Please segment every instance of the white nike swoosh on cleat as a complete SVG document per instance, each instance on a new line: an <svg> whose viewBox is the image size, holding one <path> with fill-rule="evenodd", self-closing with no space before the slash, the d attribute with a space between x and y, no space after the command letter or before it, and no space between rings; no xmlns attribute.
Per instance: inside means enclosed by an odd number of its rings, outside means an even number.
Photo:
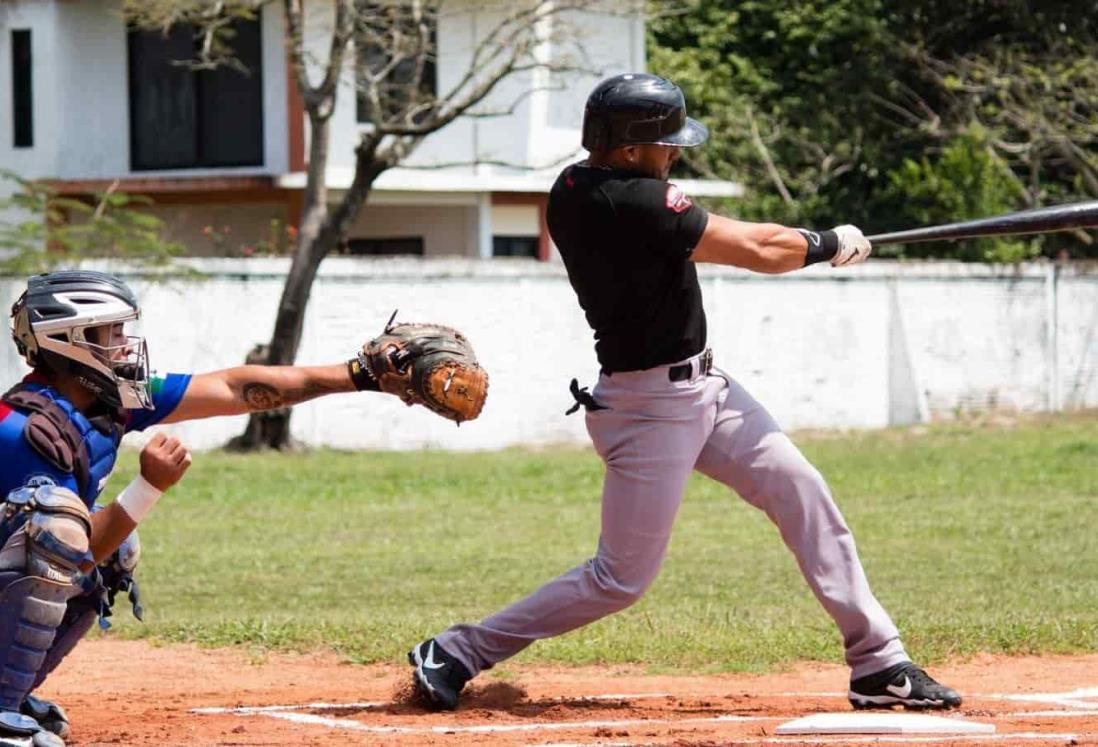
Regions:
<svg viewBox="0 0 1098 747"><path fill-rule="evenodd" d="M442 668L446 664L436 662L434 659L434 642L432 641L429 646L426 658L423 660L422 665L425 668L434 670Z"/></svg>
<svg viewBox="0 0 1098 747"><path fill-rule="evenodd" d="M900 698L908 698L912 691L912 686L909 678L905 674L903 685L901 686L890 684L886 686L886 690L890 693Z"/></svg>

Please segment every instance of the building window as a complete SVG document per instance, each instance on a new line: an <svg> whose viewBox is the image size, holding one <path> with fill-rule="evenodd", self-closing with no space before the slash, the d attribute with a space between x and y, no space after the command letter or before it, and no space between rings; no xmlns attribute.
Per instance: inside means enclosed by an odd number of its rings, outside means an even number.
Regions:
<svg viewBox="0 0 1098 747"><path fill-rule="evenodd" d="M414 121L418 121L415 105L433 101L437 96L436 66L437 34L437 9L429 4L382 3L361 1L357 3L361 21L355 35L356 83L357 92L356 117L359 123L390 120L412 113ZM370 100L364 92L367 88L366 74L375 75L387 71L378 86L378 95L381 111L375 112ZM418 10L422 14L418 21L414 14ZM419 115L428 113L425 108Z"/></svg>
<svg viewBox="0 0 1098 747"><path fill-rule="evenodd" d="M131 168L135 170L259 166L263 165L263 134L260 24L258 20L233 22L232 48L236 57L246 71L229 66L197 70L185 63L195 58L197 42L193 26L182 24L172 27L166 35L158 31L131 31L128 37L131 149Z"/></svg>
<svg viewBox="0 0 1098 747"><path fill-rule="evenodd" d="M33 119L31 31L26 29L11 31L12 69L13 145L17 148L29 148L33 146Z"/></svg>
<svg viewBox="0 0 1098 747"><path fill-rule="evenodd" d="M539 238L527 236L493 236L493 257L523 257L538 258Z"/></svg>
<svg viewBox="0 0 1098 747"><path fill-rule="evenodd" d="M399 255L424 256L424 241L422 237L400 237L398 238L366 238L350 239L346 241L345 253L354 256L376 256Z"/></svg>

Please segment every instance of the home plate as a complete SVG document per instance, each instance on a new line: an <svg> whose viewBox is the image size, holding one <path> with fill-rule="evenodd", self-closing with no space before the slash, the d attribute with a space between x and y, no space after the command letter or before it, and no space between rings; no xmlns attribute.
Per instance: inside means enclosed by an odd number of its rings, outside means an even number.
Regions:
<svg viewBox="0 0 1098 747"><path fill-rule="evenodd" d="M995 725L937 716L882 711L867 713L825 713L815 714L787 722L777 727L776 735L802 734L986 734L995 732Z"/></svg>

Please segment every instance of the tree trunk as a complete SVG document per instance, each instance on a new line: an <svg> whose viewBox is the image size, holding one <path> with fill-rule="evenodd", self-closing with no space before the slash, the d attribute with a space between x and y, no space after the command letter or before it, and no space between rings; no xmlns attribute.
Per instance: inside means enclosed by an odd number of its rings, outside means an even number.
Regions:
<svg viewBox="0 0 1098 747"><path fill-rule="evenodd" d="M266 363L270 365L292 365L296 358L311 288L322 260L336 247L359 213L377 176L389 166L390 160L376 154L380 138L367 136L356 150L356 166L354 179L338 205L329 210L324 174L328 144L328 120L311 116L314 135L312 143L306 192L297 246L279 304L275 325L266 356ZM230 448L249 450L268 448L287 450L294 448L290 432L291 407L282 410L253 413L244 433L230 442Z"/></svg>
<svg viewBox="0 0 1098 747"><path fill-rule="evenodd" d="M310 143L307 179L297 241L288 276L279 302L274 329L263 362L269 365L293 365L297 355L309 296L321 261L337 244L339 237L324 229L329 220L325 174L329 144L329 119L310 110ZM265 448L284 450L293 448L290 431L291 407L278 410L252 413L244 433L230 441L229 448L240 450L255 450Z"/></svg>
<svg viewBox="0 0 1098 747"><path fill-rule="evenodd" d="M275 442L291 443L287 428L289 407L255 413L250 417L244 433L231 439L226 445L226 449L233 451L252 451L264 448L268 443ZM269 345L257 344L248 354L245 359L245 364L265 364L269 356Z"/></svg>

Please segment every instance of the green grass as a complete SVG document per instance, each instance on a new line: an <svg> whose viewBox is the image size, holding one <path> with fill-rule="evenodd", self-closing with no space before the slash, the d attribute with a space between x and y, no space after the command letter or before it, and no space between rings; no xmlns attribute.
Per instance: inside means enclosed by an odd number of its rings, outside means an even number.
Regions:
<svg viewBox="0 0 1098 747"><path fill-rule="evenodd" d="M397 661L414 642L454 622L480 618L588 557L597 539L602 467L589 449L460 454L417 453L199 454L186 480L163 499L141 530L145 553L139 573L149 621L141 626L119 607L115 631L123 635L275 649L333 648L354 661ZM827 478L852 528L874 590L903 632L909 651L924 662L981 651L1017 653L1094 651L1098 639L1098 413L993 426L975 423L797 439ZM809 592L772 524L720 485L698 475L690 484L663 573L643 601L619 615L528 649L518 660L577 663L644 662L659 669L762 670L797 659L842 660L837 633ZM120 489L135 471L136 455L128 452L110 490Z"/></svg>

